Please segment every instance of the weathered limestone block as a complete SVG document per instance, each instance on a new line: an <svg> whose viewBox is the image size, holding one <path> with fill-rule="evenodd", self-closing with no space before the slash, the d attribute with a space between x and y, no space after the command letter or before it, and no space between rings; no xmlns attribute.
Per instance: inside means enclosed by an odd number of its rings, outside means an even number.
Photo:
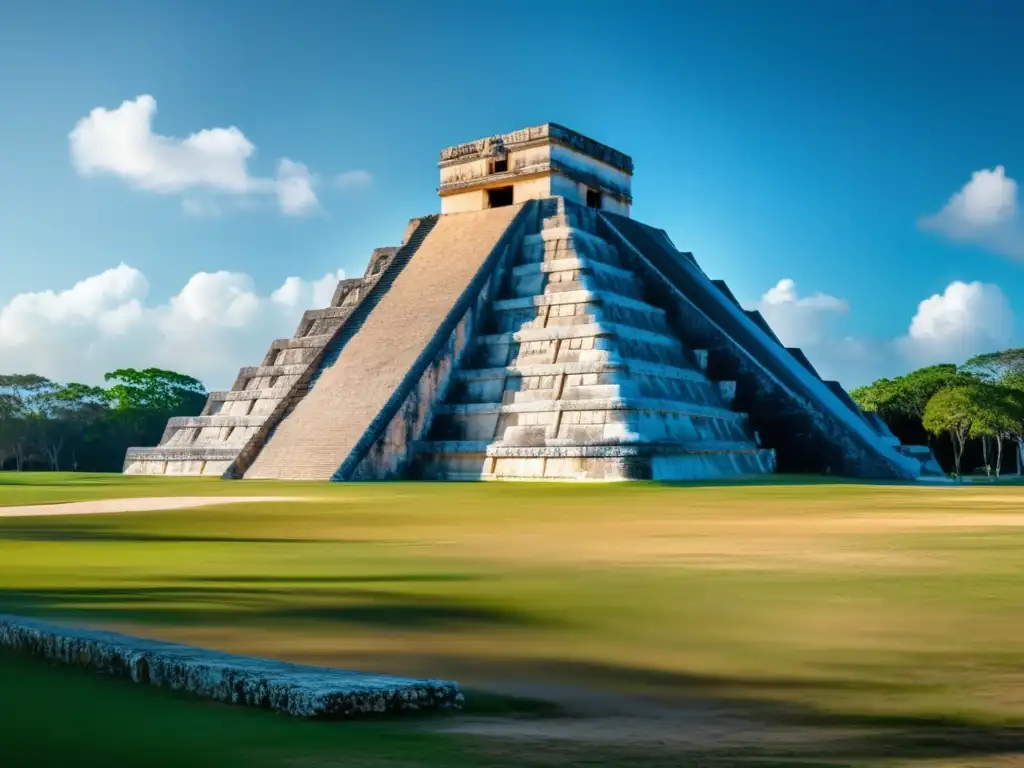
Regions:
<svg viewBox="0 0 1024 768"><path fill-rule="evenodd" d="M328 668L320 668L229 654L188 646L144 639L98 630L70 628L16 616L0 615L0 644L56 662L85 667L116 677L128 678L137 683L183 691L226 703L265 708L303 718L341 718L372 713L460 708L465 698L456 682L394 677Z"/></svg>

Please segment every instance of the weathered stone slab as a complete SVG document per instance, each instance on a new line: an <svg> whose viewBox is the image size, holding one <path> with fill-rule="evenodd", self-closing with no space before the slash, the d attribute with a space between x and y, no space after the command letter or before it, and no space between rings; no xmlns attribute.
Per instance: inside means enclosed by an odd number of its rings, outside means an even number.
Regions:
<svg viewBox="0 0 1024 768"><path fill-rule="evenodd" d="M153 448L146 448L130 447L126 453L126 462L135 461L184 461L229 460L237 454L237 449L230 448L202 447L187 446L183 447L167 446L158 446Z"/></svg>
<svg viewBox="0 0 1024 768"><path fill-rule="evenodd" d="M226 415L217 414L212 415L181 417L171 417L168 421L169 426L176 428L187 428L191 427L202 428L237 427L257 427L262 424L263 418L259 416L245 415Z"/></svg>
<svg viewBox="0 0 1024 768"><path fill-rule="evenodd" d="M341 718L373 713L460 708L464 699L457 682L394 677L328 668L321 668L242 656L96 630L70 628L26 618L0 614L0 645L58 662L84 667L139 683L184 691L223 702L270 709L294 716L310 718Z"/></svg>

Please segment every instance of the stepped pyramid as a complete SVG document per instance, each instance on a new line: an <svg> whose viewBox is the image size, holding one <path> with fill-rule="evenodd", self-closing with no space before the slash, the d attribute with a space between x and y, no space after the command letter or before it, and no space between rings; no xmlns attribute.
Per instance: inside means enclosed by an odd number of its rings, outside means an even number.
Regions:
<svg viewBox="0 0 1024 768"><path fill-rule="evenodd" d="M363 279L342 282L329 309L307 311L294 338L274 342L262 366L243 369L231 392L213 393L201 417L172 419L158 447L128 451L126 473L222 474L227 477L327 480L426 479L676 480L742 477L776 471L825 472L864 478L912 479L936 470L928 449L902 446L880 420L862 412L837 383L823 381L800 350L785 348L757 312L744 311L723 281L710 281L690 254L679 252L664 232L630 219L632 160L624 154L553 123L448 148L440 154L442 214L411 220L400 247L376 250Z"/></svg>

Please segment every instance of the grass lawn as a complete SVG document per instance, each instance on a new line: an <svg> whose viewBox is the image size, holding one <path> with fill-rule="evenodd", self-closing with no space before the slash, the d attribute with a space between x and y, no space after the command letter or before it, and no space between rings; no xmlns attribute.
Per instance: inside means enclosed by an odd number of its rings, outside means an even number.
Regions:
<svg viewBox="0 0 1024 768"><path fill-rule="evenodd" d="M296 723L272 715L218 706L0 654L2 696L0 730L13 724L14 741L0 733L0 751L30 745L78 756L91 749L112 765L167 738L166 764L453 765L996 765L1024 750L1024 487L1016 485L948 487L875 486L785 479L750 485L713 486L490 484L313 484L0 473L0 506L141 496L289 495L305 500L224 505L172 511L68 517L0 518L0 611L40 616L259 655L383 672L456 678L473 691L557 702L560 717L516 716L504 699L476 695L477 711L454 717L349 724Z"/></svg>

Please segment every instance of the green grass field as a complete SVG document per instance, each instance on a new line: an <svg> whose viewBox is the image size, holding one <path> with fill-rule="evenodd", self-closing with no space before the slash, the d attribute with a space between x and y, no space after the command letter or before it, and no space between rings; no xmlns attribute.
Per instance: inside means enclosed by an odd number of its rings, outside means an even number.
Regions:
<svg viewBox="0 0 1024 768"><path fill-rule="evenodd" d="M307 723L209 704L0 653L4 695L0 722L18 736L0 744L20 757L96 754L99 763L131 762L171 727L178 735L158 765L772 765L1003 765L1024 749L1024 486L917 487L860 485L775 478L766 483L727 486L415 484L337 485L6 473L0 476L0 506L145 496L288 495L302 500L234 504L176 511L0 519L0 611L39 616L299 662L457 679L470 689L470 711L462 715L369 723ZM507 694L552 703L557 713L507 700Z"/></svg>

